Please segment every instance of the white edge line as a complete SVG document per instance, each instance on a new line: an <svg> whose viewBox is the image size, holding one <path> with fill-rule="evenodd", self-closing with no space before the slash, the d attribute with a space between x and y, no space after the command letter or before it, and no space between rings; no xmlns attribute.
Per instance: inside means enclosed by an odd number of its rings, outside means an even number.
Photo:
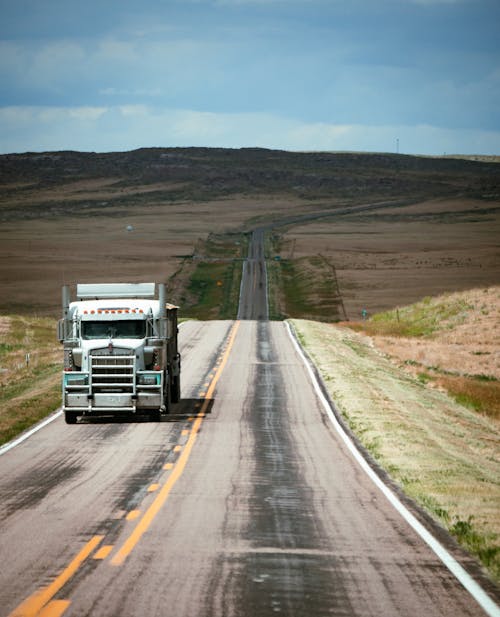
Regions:
<svg viewBox="0 0 500 617"><path fill-rule="evenodd" d="M325 410L332 424L347 447L360 466L393 506L437 556L490 617L500 617L500 608L481 587L441 544L415 517L401 502L397 497L382 481L369 465L342 427L338 421L328 401L324 395L308 360L293 334L289 323L285 322L288 333L308 372L317 395Z"/></svg>
<svg viewBox="0 0 500 617"><path fill-rule="evenodd" d="M34 434L56 419L62 415L62 409L59 409L27 431L23 433L18 437L0 447L0 456L12 449L26 440Z"/></svg>

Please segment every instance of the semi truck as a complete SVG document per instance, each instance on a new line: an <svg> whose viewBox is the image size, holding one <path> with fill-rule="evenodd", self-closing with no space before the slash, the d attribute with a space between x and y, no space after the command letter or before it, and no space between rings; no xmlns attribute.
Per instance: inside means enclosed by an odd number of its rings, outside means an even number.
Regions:
<svg viewBox="0 0 500 617"><path fill-rule="evenodd" d="M180 379L181 359L178 348L178 306L166 303L165 285L152 283L76 284L76 301L71 301L70 287L62 287L62 318L58 323L58 337L64 348L64 362L62 382L62 406L66 423L74 425L81 416L116 416L122 414L147 414L151 421L160 421L163 414L169 413L171 404L180 401Z"/></svg>

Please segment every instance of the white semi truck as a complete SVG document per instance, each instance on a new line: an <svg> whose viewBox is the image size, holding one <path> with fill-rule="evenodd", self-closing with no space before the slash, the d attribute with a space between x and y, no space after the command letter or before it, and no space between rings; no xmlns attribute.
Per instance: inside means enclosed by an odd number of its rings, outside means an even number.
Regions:
<svg viewBox="0 0 500 617"><path fill-rule="evenodd" d="M161 415L169 412L171 402L180 401L180 374L181 362L178 346L177 307L166 303L165 284L158 284L158 299L155 299L156 283L115 284L77 284L77 301L70 302L70 287L64 286L62 292L63 317L58 323L58 338L64 346L64 364L62 385L63 409L67 424L75 424L79 416L104 416L131 413L147 413L152 421L160 421Z"/></svg>

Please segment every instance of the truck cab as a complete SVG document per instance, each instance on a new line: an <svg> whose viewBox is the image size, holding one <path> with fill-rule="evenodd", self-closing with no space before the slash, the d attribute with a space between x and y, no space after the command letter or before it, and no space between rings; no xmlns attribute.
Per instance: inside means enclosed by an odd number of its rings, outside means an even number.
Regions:
<svg viewBox="0 0 500 617"><path fill-rule="evenodd" d="M178 349L177 306L165 303L165 285L152 283L134 284L78 284L76 291L77 300L71 303L69 287L63 287L63 316L58 325L58 337L64 348L64 361L62 385L63 407L66 423L76 423L78 416L87 416L147 413L152 421L158 421L170 411L170 404L180 401L180 355Z"/></svg>

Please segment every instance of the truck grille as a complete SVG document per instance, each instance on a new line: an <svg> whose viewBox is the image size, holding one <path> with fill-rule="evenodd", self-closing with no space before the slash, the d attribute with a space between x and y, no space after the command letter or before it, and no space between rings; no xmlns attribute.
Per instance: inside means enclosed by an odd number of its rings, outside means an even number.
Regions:
<svg viewBox="0 0 500 617"><path fill-rule="evenodd" d="M111 356L92 356L91 357L91 367L90 376L92 392L135 392L135 387L134 377L135 375L135 355L119 356L115 355Z"/></svg>

